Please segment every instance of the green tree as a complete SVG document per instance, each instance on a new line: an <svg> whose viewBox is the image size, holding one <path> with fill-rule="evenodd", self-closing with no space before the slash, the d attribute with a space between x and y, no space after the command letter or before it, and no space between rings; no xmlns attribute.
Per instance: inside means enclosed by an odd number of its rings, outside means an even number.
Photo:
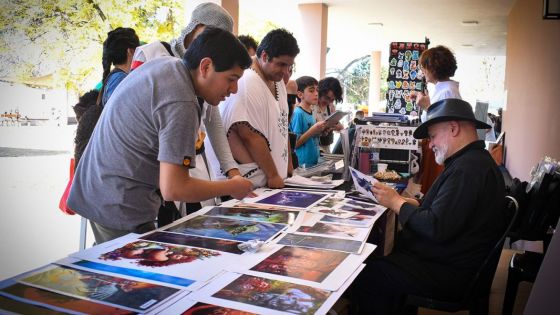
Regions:
<svg viewBox="0 0 560 315"><path fill-rule="evenodd" d="M63 1L51 0L14 0L3 1L0 13L0 76L23 80L34 77L49 76L51 86L83 91L91 88L92 83L100 80L102 45L108 31L120 26L134 28L142 41L149 42L156 40L170 40L185 24L182 0L67 0Z"/></svg>
<svg viewBox="0 0 560 315"><path fill-rule="evenodd" d="M368 104L369 92L370 59L369 54L355 59L350 62L342 69L335 69L329 72L330 75L335 75L344 87L346 102L358 105L363 105Z"/></svg>

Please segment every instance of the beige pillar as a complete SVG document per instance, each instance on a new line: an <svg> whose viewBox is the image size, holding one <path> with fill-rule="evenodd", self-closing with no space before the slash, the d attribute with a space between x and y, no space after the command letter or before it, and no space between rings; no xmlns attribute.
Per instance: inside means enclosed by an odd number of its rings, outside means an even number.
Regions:
<svg viewBox="0 0 560 315"><path fill-rule="evenodd" d="M378 112L382 110L380 107L380 102L381 74L381 51L373 51L371 54L370 67L369 90L369 99L368 110L369 116L373 112Z"/></svg>
<svg viewBox="0 0 560 315"><path fill-rule="evenodd" d="M225 10L229 12L232 17L234 22L233 29L233 34L238 35L239 21L239 0L221 0L221 5Z"/></svg>
<svg viewBox="0 0 560 315"><path fill-rule="evenodd" d="M300 53L296 59L297 66L296 67L297 75L309 75L314 77L319 80L325 76L327 46L326 48L327 36L328 12L327 5L320 3L307 3L298 5L301 17L302 24L301 31L298 35L298 44L300 48Z"/></svg>
<svg viewBox="0 0 560 315"><path fill-rule="evenodd" d="M239 15L239 0L210 0L212 1L206 0L183 0L183 6L187 15L187 23L190 19L193 9L200 4L207 2L213 2L221 6L232 16L234 24L233 27L233 34L238 35Z"/></svg>

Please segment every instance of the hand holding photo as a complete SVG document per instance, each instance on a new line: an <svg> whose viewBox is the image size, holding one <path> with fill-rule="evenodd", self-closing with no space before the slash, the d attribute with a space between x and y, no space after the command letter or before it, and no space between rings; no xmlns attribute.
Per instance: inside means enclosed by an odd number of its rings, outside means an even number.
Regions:
<svg viewBox="0 0 560 315"><path fill-rule="evenodd" d="M351 167L350 168L354 185L357 191L366 196L375 202L378 202L373 194L372 189L373 185L379 181L373 177L366 175Z"/></svg>
<svg viewBox="0 0 560 315"><path fill-rule="evenodd" d="M339 122L342 118L348 114L348 112L340 111L335 111L335 112L325 119L327 126L332 127L339 123Z"/></svg>

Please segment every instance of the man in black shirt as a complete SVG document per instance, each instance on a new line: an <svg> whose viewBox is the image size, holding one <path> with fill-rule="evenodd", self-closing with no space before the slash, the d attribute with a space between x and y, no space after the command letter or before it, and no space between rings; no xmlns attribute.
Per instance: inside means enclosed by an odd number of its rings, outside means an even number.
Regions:
<svg viewBox="0 0 560 315"><path fill-rule="evenodd" d="M469 283L505 229L508 217L501 209L505 194L503 178L493 159L485 148L484 142L478 140L476 129L487 129L488 125L475 119L470 103L457 99L445 99L434 104L428 109L427 120L413 133L416 139L430 138L429 146L435 153L436 163L445 165L444 171L436 180L421 202L401 197L396 191L383 184L377 183L372 190L379 203L395 212L402 227L393 252L385 257L371 260L355 282L352 291L353 302L359 309L359 314L390 314L408 294L436 297L440 299L459 299Z"/></svg>

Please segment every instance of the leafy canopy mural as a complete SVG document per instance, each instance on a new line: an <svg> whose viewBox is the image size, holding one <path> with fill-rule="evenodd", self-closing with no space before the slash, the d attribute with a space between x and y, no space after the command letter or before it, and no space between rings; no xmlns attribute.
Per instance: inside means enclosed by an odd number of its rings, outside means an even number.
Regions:
<svg viewBox="0 0 560 315"><path fill-rule="evenodd" d="M169 40L179 33L181 28L186 25L186 18L182 5L182 0L40 0L13 0L2 2L0 13L0 78L9 78L13 80L25 80L31 78L46 77L49 85L53 87L63 87L81 92L91 89L101 77L101 65L102 45L108 31L120 26L134 28L142 41Z"/></svg>

